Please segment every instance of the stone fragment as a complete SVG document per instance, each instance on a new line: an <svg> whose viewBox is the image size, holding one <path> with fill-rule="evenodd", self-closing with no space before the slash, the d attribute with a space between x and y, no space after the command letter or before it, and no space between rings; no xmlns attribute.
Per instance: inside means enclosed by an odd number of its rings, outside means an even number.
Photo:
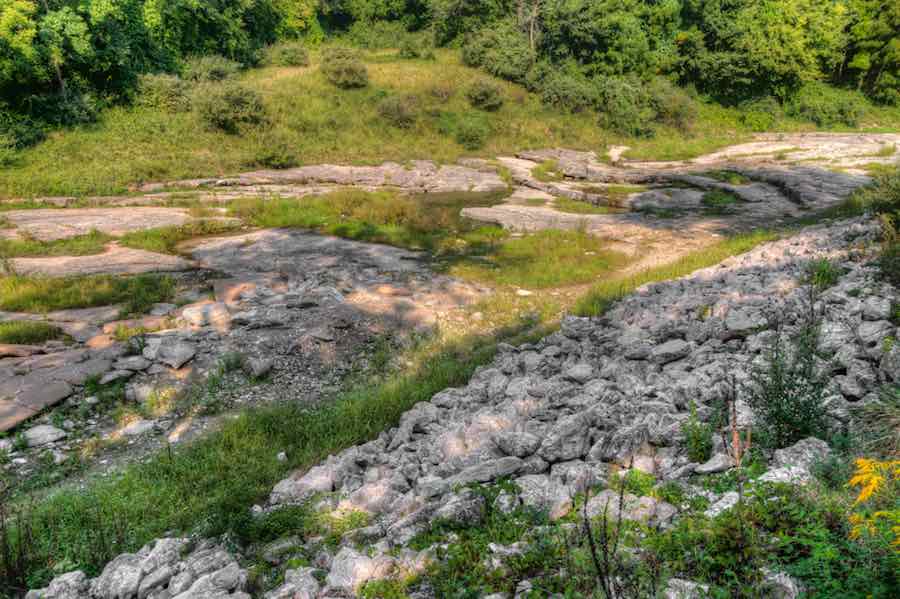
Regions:
<svg viewBox="0 0 900 599"><path fill-rule="evenodd" d="M708 596L709 586L703 584L676 578L670 578L663 595L664 599L704 599Z"/></svg>
<svg viewBox="0 0 900 599"><path fill-rule="evenodd" d="M732 459L727 454L719 453L711 457L708 461L703 464L699 465L694 469L694 473L702 475L718 473L723 472L732 468L734 464Z"/></svg>
<svg viewBox="0 0 900 599"><path fill-rule="evenodd" d="M67 436L67 432L50 425L38 425L25 431L24 435L29 447L36 447L52 443L61 440Z"/></svg>
<svg viewBox="0 0 900 599"><path fill-rule="evenodd" d="M660 345L655 346L650 353L650 361L662 365L678 360L687 356L690 352L690 344L684 340L678 339L672 339Z"/></svg>

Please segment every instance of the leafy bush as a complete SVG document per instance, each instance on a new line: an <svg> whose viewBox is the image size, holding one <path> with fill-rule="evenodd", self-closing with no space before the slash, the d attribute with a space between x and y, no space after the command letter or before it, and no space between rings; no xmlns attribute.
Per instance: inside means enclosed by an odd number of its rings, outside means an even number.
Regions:
<svg viewBox="0 0 900 599"><path fill-rule="evenodd" d="M71 90L62 93L36 97L32 99L32 113L36 115L42 120L49 124L59 126L71 126L95 122L102 106L93 94Z"/></svg>
<svg viewBox="0 0 900 599"><path fill-rule="evenodd" d="M265 63L269 65L291 67L299 67L308 66L310 63L309 53L306 47L300 42L286 42L267 47L265 54Z"/></svg>
<svg viewBox="0 0 900 599"><path fill-rule="evenodd" d="M654 133L652 123L656 116L655 112L651 105L650 100L641 83L637 81L620 77L608 77L603 80L601 85L600 116L600 125L605 128L624 135L639 137L651 137Z"/></svg>
<svg viewBox="0 0 900 599"><path fill-rule="evenodd" d="M777 335L768 353L766 364L756 367L752 370L746 400L755 413L756 421L754 440L764 448L775 449L788 446L806 437L825 437L829 434L826 408L827 390L829 380L826 369L820 369L818 362L818 327L816 322L806 322L787 348Z"/></svg>
<svg viewBox="0 0 900 599"><path fill-rule="evenodd" d="M467 99L472 107L487 111L495 111L500 109L504 103L503 92L500 86L492 82L485 80L479 80L472 84L468 89L466 93Z"/></svg>
<svg viewBox="0 0 900 599"><path fill-rule="evenodd" d="M771 96L766 96L761 98L756 99L746 102L741 105L742 112L740 118L742 123L753 131L761 132L771 130L776 124L782 113L782 108L777 99Z"/></svg>
<svg viewBox="0 0 900 599"><path fill-rule="evenodd" d="M697 416L696 406L691 402L689 419L683 423L681 430L689 458L692 462L703 463L711 458L713 446L713 437L714 427L708 423L702 423Z"/></svg>
<svg viewBox="0 0 900 599"><path fill-rule="evenodd" d="M12 166L18 160L18 154L15 143L12 137L8 135L0 135L0 166L5 167Z"/></svg>
<svg viewBox="0 0 900 599"><path fill-rule="evenodd" d="M599 104L599 91L593 82L582 76L553 71L537 85L539 85L542 100L545 104L572 112L580 112Z"/></svg>
<svg viewBox="0 0 900 599"><path fill-rule="evenodd" d="M186 63L183 70L183 77L185 80L198 82L211 82L222 81L233 77L237 75L241 68L241 64L219 55L204 55L190 58Z"/></svg>
<svg viewBox="0 0 900 599"><path fill-rule="evenodd" d="M417 96L413 95L394 95L386 98L379 103L378 108L379 115L393 126L401 128L409 128L414 125L418 116L419 106L419 100Z"/></svg>
<svg viewBox="0 0 900 599"><path fill-rule="evenodd" d="M456 123L455 130L455 141L468 150L476 150L481 149L485 145L490 134L490 126L483 120L469 116L461 119Z"/></svg>
<svg viewBox="0 0 900 599"><path fill-rule="evenodd" d="M261 97L257 92L239 84L227 82L223 84L202 86L195 95L193 101L194 109L202 121L210 128L234 134L239 132L241 127L247 125L258 125L267 121L266 110Z"/></svg>
<svg viewBox="0 0 900 599"><path fill-rule="evenodd" d="M401 42L399 47L398 54L399 58L406 59L435 59L434 51L431 45L427 44L421 39L416 38L412 36L405 36Z"/></svg>
<svg viewBox="0 0 900 599"><path fill-rule="evenodd" d="M369 49L382 49L393 48L397 46L397 40L405 38L409 36L406 28L401 21L396 21L363 19L353 23L347 33L347 39L352 45Z"/></svg>
<svg viewBox="0 0 900 599"><path fill-rule="evenodd" d="M343 48L331 48L323 54L321 69L328 80L337 87L344 89L362 88L368 86L369 80L367 67L359 58L357 53L351 50Z"/></svg>
<svg viewBox="0 0 900 599"><path fill-rule="evenodd" d="M4 109L0 106L0 137L5 138L6 146L15 149L21 149L38 143L44 139L45 135L44 131L38 123L25 115L15 113Z"/></svg>
<svg viewBox="0 0 900 599"><path fill-rule="evenodd" d="M484 28L466 41L463 47L463 61L465 65L483 68L494 76L517 82L523 82L534 62L534 53L527 38L521 32L513 20L509 19L490 27Z"/></svg>
<svg viewBox="0 0 900 599"><path fill-rule="evenodd" d="M820 83L807 83L787 102L787 111L789 115L811 121L819 126L825 127L837 125L857 126L862 116L862 108L866 103L865 97L860 93L842 90Z"/></svg>
<svg viewBox="0 0 900 599"><path fill-rule="evenodd" d="M190 110L191 104L190 94L192 85L188 82L174 75L166 74L146 74L139 78L137 103L144 106L158 108L170 112L182 112Z"/></svg>
<svg viewBox="0 0 900 599"><path fill-rule="evenodd" d="M285 136L266 130L259 133L255 140L253 157L248 166L258 166L275 169L285 169L295 167L298 163L296 154L292 146Z"/></svg>
<svg viewBox="0 0 900 599"><path fill-rule="evenodd" d="M649 102L655 114L655 120L685 132L690 129L697 117L698 111L695 101L687 92L664 77L655 77L650 82L648 86Z"/></svg>

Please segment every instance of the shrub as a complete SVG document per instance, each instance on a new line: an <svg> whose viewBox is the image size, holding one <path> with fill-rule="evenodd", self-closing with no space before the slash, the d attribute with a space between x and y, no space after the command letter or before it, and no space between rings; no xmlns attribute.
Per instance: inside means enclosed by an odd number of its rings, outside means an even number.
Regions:
<svg viewBox="0 0 900 599"><path fill-rule="evenodd" d="M455 130L455 141L468 150L477 150L482 148L486 143L490 133L490 129L487 123L480 119L470 118L464 118L457 122Z"/></svg>
<svg viewBox="0 0 900 599"><path fill-rule="evenodd" d="M424 59L433 60L435 56L433 48L428 44L411 36L406 36L402 41L399 47L398 54L399 58L406 59Z"/></svg>
<svg viewBox="0 0 900 599"><path fill-rule="evenodd" d="M354 46L371 49L383 49L397 47L397 39L403 39L409 35L403 21L374 20L367 18L355 21L347 33L347 40Z"/></svg>
<svg viewBox="0 0 900 599"><path fill-rule="evenodd" d="M309 52L303 44L299 42L286 42L270 46L266 49L265 56L265 63L269 65L291 67L301 67L310 65Z"/></svg>
<svg viewBox="0 0 900 599"><path fill-rule="evenodd" d="M609 77L602 80L600 99L600 125L605 128L624 135L639 137L651 137L654 133L652 123L656 116L649 99L641 83L636 80L628 79L621 77Z"/></svg>
<svg viewBox="0 0 900 599"><path fill-rule="evenodd" d="M789 115L811 121L819 126L826 127L840 124L852 127L857 126L862 115L862 108L866 103L865 97L860 93L837 89L822 83L813 82L805 84L787 103L787 111Z"/></svg>
<svg viewBox="0 0 900 599"><path fill-rule="evenodd" d="M595 106L599 101L599 92L595 84L588 79L582 76L553 72L539 83L542 101L545 104L572 112L579 112Z"/></svg>
<svg viewBox="0 0 900 599"><path fill-rule="evenodd" d="M137 103L141 105L160 109L170 112L182 112L190 110L191 104L190 96L191 84L174 75L166 74L146 74L139 77Z"/></svg>
<svg viewBox="0 0 900 599"><path fill-rule="evenodd" d="M197 82L207 82L222 81L235 76L241 70L241 64L218 55L205 55L190 58L186 63L183 72L184 79Z"/></svg>
<svg viewBox="0 0 900 599"><path fill-rule="evenodd" d="M44 130L33 120L27 116L6 110L0 104L0 137L6 137L6 145L15 149L21 149L38 143L44 139L45 135Z"/></svg>
<svg viewBox="0 0 900 599"><path fill-rule="evenodd" d="M285 169L295 167L298 163L296 154L290 143L284 136L265 131L258 135L255 141L253 157L248 166L260 166L275 169Z"/></svg>
<svg viewBox="0 0 900 599"><path fill-rule="evenodd" d="M401 128L411 128L415 123L418 115L419 105L418 97L414 95L405 95L401 96L391 96L386 98L379 103L378 108L379 115L393 126Z"/></svg>
<svg viewBox="0 0 900 599"><path fill-rule="evenodd" d="M701 423L697 415L696 407L692 402L690 408L690 415L687 421L683 423L681 430L689 458L692 462L703 463L710 459L713 447L713 437L714 427L708 423Z"/></svg>
<svg viewBox="0 0 900 599"><path fill-rule="evenodd" d="M698 113L695 101L684 89L680 88L664 77L654 77L648 87L649 100L657 121L683 131L689 130L696 118Z"/></svg>
<svg viewBox="0 0 900 599"><path fill-rule="evenodd" d="M777 99L771 96L766 96L754 100L743 103L740 107L742 111L740 119L743 124L753 131L763 132L773 129L782 113L782 108Z"/></svg>
<svg viewBox="0 0 900 599"><path fill-rule="evenodd" d="M14 140L11 136L0 134L0 167L6 167L14 165L18 158L18 153L16 149L16 145Z"/></svg>
<svg viewBox="0 0 900 599"><path fill-rule="evenodd" d="M818 363L818 327L816 322L806 322L787 348L777 335L769 351L766 364L753 368L747 390L747 402L754 411L756 423L754 439L764 448L775 449L788 446L806 437L826 437L828 432L826 405L828 381L826 369L820 369Z"/></svg>
<svg viewBox="0 0 900 599"><path fill-rule="evenodd" d="M835 285L838 281L843 273L843 271L829 260L825 258L809 263L807 275L808 283L814 286L820 291L827 289Z"/></svg>
<svg viewBox="0 0 900 599"><path fill-rule="evenodd" d="M338 87L344 89L362 88L368 86L369 82L367 67L359 58L355 51L344 48L330 48L323 55L321 69L329 82Z"/></svg>
<svg viewBox="0 0 900 599"><path fill-rule="evenodd" d="M198 90L193 100L194 108L200 118L208 127L230 133L238 133L241 127L247 125L258 125L266 122L267 118L265 107L259 94L255 91L235 83L224 83L224 84L204 86Z"/></svg>
<svg viewBox="0 0 900 599"><path fill-rule="evenodd" d="M91 94L70 90L60 94L52 94L32 97L32 113L48 124L60 126L70 126L95 122L101 108L101 103Z"/></svg>
<svg viewBox="0 0 900 599"><path fill-rule="evenodd" d="M523 82L534 62L534 53L527 38L512 20L506 20L489 27L483 28L475 35L467 39L463 47L463 60L466 65L483 68L494 76L517 82Z"/></svg>
<svg viewBox="0 0 900 599"><path fill-rule="evenodd" d="M466 96L469 102L472 107L487 111L495 111L500 109L504 102L502 89L495 83L485 80L480 80L472 84L466 92Z"/></svg>
<svg viewBox="0 0 900 599"><path fill-rule="evenodd" d="M455 92L454 87L450 84L437 84L432 86L428 90L428 94L434 98L442 102L446 102L451 98L452 98Z"/></svg>

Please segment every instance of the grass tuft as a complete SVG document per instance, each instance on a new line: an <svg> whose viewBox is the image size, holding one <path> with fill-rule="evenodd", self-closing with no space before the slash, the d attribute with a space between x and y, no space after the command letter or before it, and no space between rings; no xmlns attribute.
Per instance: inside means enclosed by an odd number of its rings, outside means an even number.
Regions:
<svg viewBox="0 0 900 599"><path fill-rule="evenodd" d="M57 327L45 322L21 320L23 321L6 321L0 322L0 343L25 345L36 344L40 344L50 340L63 339L65 336L62 330Z"/></svg>
<svg viewBox="0 0 900 599"><path fill-rule="evenodd" d="M154 303L171 301L175 291L175 280L168 276L144 275L132 277L118 277L109 275L84 277L52 278L18 276L0 277L0 310L36 313L45 313L50 311L121 304L123 315L146 313Z"/></svg>
<svg viewBox="0 0 900 599"><path fill-rule="evenodd" d="M0 259L6 259L22 257L55 256L74 256L91 255L104 253L106 244L113 238L103 233L95 230L87 234L60 240L50 241L41 241L28 237L17 239L0 239Z"/></svg>
<svg viewBox="0 0 900 599"><path fill-rule="evenodd" d="M177 254L179 244L190 239L232 233L241 228L240 223L228 220L203 219L192 221L186 224L132 232L121 237L119 243L124 246L158 253Z"/></svg>

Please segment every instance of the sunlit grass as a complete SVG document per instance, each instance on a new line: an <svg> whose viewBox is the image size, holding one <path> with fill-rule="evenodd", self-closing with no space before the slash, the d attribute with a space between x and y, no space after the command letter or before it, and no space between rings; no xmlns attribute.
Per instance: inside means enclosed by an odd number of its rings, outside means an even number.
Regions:
<svg viewBox="0 0 900 599"><path fill-rule="evenodd" d="M57 327L45 322L37 321L19 320L21 321L0 321L0 343L11 344L39 344L47 341L64 338L64 334L62 330Z"/></svg>
<svg viewBox="0 0 900 599"><path fill-rule="evenodd" d="M553 208L561 212L576 214L609 214L617 212L617 210L608 206L597 206L587 202L563 197L559 197L553 200Z"/></svg>
<svg viewBox="0 0 900 599"><path fill-rule="evenodd" d="M160 253L174 254L178 253L178 245L187 240L208 236L232 233L240 229L241 223L230 220L195 220L183 225L173 226L130 232L121 237L119 241L120 245L137 249Z"/></svg>
<svg viewBox="0 0 900 599"><path fill-rule="evenodd" d="M15 276L0 277L0 310L39 313L44 313L57 310L121 304L123 314L140 314L148 311L153 303L171 301L175 291L175 282L170 276L142 275L131 277L119 277L108 275L60 278Z"/></svg>
<svg viewBox="0 0 900 599"><path fill-rule="evenodd" d="M0 259L6 258L52 256L76 256L97 254L104 253L106 244L113 238L103 233L95 230L87 234L60 240L50 241L42 241L29 237L17 239L0 239Z"/></svg>

